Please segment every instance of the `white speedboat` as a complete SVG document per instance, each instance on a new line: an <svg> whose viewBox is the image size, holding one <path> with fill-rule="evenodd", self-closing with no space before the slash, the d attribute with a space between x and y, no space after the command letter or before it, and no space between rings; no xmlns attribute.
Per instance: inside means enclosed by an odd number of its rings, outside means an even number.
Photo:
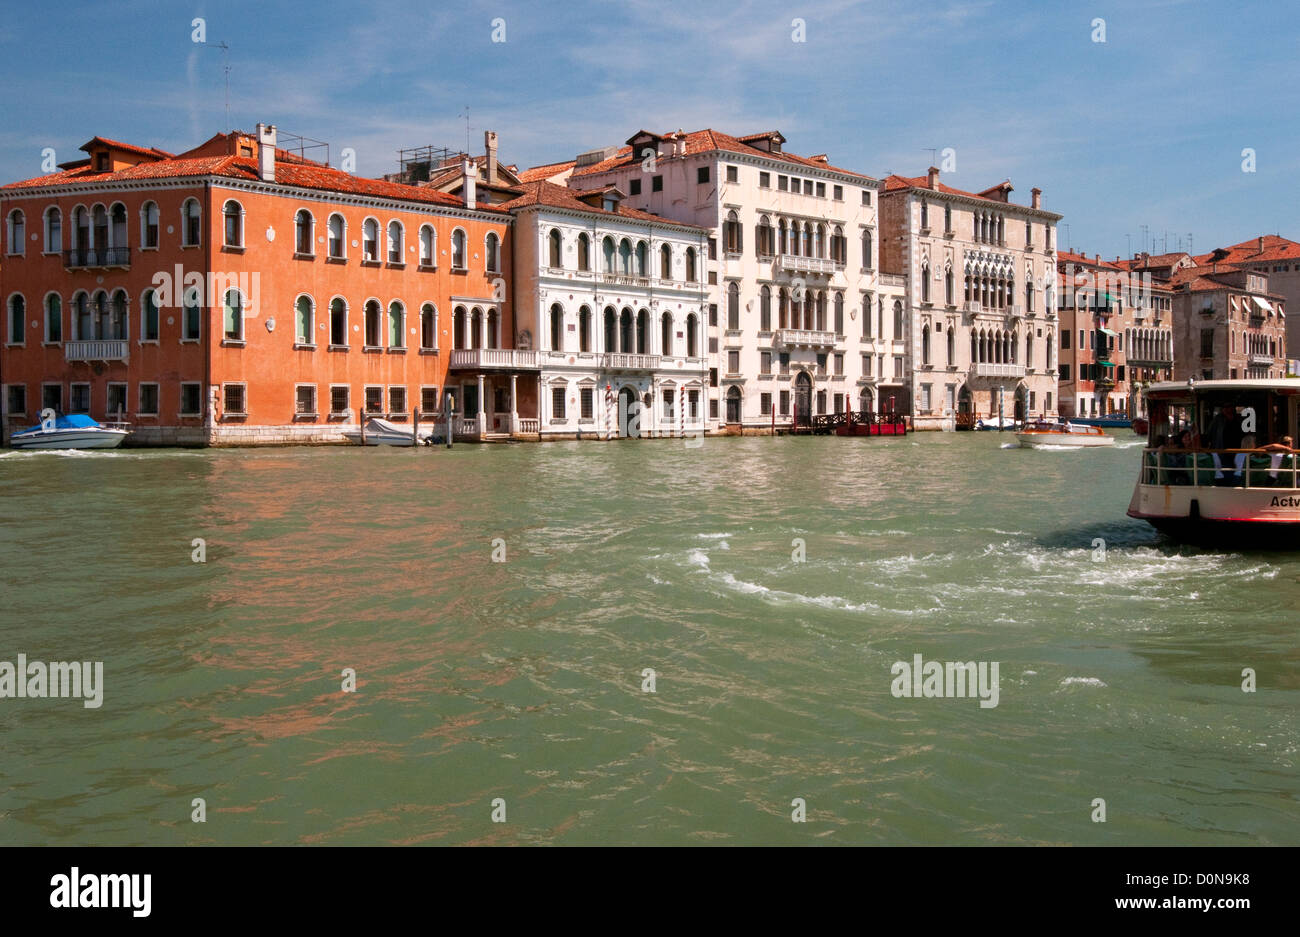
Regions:
<svg viewBox="0 0 1300 937"><path fill-rule="evenodd" d="M345 430L342 435L352 443L373 446L404 446L408 447L417 445L414 426L396 424L380 418L368 418L365 424L363 433L361 429Z"/></svg>
<svg viewBox="0 0 1300 937"><path fill-rule="evenodd" d="M1137 481L1127 513L1178 539L1218 546L1241 543L1254 547L1300 548L1300 453L1294 448L1300 426L1300 378L1159 382L1146 388L1149 418L1148 437ZM1233 448L1216 448L1217 442Z"/></svg>
<svg viewBox="0 0 1300 937"><path fill-rule="evenodd" d="M992 416L978 419L974 422L974 430L981 431L1014 430L1018 425L1016 420L1012 417L1001 417Z"/></svg>
<svg viewBox="0 0 1300 937"><path fill-rule="evenodd" d="M42 412L42 421L39 425L11 434L9 443L12 448L27 450L109 449L118 447L131 432L124 424L102 425L84 414L56 416L49 410Z"/></svg>
<svg viewBox="0 0 1300 937"><path fill-rule="evenodd" d="M1065 422L1040 421L1027 423L1015 433L1022 447L1033 448L1039 446L1082 447L1094 447L1113 446L1114 438L1107 435L1098 427Z"/></svg>

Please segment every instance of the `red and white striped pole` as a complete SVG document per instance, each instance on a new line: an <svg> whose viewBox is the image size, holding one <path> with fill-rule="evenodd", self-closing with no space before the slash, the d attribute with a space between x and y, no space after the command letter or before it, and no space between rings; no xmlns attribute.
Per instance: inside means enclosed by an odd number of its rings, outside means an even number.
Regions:
<svg viewBox="0 0 1300 937"><path fill-rule="evenodd" d="M613 432L613 395L611 385L607 383L605 395L606 413L607 441L612 438Z"/></svg>
<svg viewBox="0 0 1300 937"><path fill-rule="evenodd" d="M679 418L679 437L684 438L684 416L686 405L685 395L686 393L684 388L679 385L677 394L678 398Z"/></svg>

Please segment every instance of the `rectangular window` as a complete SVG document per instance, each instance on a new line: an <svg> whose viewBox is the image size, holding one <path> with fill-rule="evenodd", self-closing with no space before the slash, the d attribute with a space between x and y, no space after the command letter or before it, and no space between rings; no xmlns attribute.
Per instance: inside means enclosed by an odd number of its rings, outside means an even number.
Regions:
<svg viewBox="0 0 1300 937"><path fill-rule="evenodd" d="M228 415L246 415L246 399L245 386L241 384L230 383L223 385L223 412Z"/></svg>
<svg viewBox="0 0 1300 937"><path fill-rule="evenodd" d="M1084 350L1086 346L1085 330L1079 329L1078 349Z"/></svg>
<svg viewBox="0 0 1300 937"><path fill-rule="evenodd" d="M144 301L142 313L142 331L141 336L142 340L155 342L159 340L160 321L160 311L156 299L156 295L153 290L147 290L144 295Z"/></svg>
<svg viewBox="0 0 1300 937"><path fill-rule="evenodd" d="M1204 358L1214 356L1214 343L1215 331L1212 329L1202 329L1200 337L1200 356Z"/></svg>
<svg viewBox="0 0 1300 937"><path fill-rule="evenodd" d="M824 198L826 194L826 186L824 182L816 182L816 197Z"/></svg>
<svg viewBox="0 0 1300 937"><path fill-rule="evenodd" d="M715 337L709 337L709 350L710 354L716 354L718 351L718 339Z"/></svg>
<svg viewBox="0 0 1300 937"><path fill-rule="evenodd" d="M710 237L708 240L708 254L710 260L717 260L717 243L716 238Z"/></svg>
<svg viewBox="0 0 1300 937"><path fill-rule="evenodd" d="M726 166L726 179L728 183L734 183L738 182L738 166ZM701 181L707 181L707 177Z"/></svg>
<svg viewBox="0 0 1300 937"><path fill-rule="evenodd" d="M697 184L707 184L710 180L709 167L707 166L697 168Z"/></svg>
<svg viewBox="0 0 1300 937"><path fill-rule="evenodd" d="M688 390L688 407L687 416L693 420L699 418L699 390L695 389Z"/></svg>
<svg viewBox="0 0 1300 937"><path fill-rule="evenodd" d="M865 206L871 206L871 194L870 190L863 189L862 194L862 204Z"/></svg>
<svg viewBox="0 0 1300 937"><path fill-rule="evenodd" d="M675 391L670 389L664 389L662 392L662 406L664 417L670 420L675 418L674 402L675 398Z"/></svg>
<svg viewBox="0 0 1300 937"><path fill-rule="evenodd" d="M728 368L728 373L734 374L739 373L740 352L737 350L730 350L727 352Z"/></svg>
<svg viewBox="0 0 1300 937"><path fill-rule="evenodd" d="M629 194L635 196L641 194L641 181L638 177L630 180L629 187Z"/></svg>
<svg viewBox="0 0 1300 937"><path fill-rule="evenodd" d="M182 341L196 341L200 340L201 318L201 308L196 297L186 301L183 311L182 332Z"/></svg>
<svg viewBox="0 0 1300 937"><path fill-rule="evenodd" d="M662 175L657 175L652 177L652 192L661 192L663 189L663 179Z"/></svg>
<svg viewBox="0 0 1300 937"><path fill-rule="evenodd" d="M437 412L438 406L438 388L435 386L425 386L420 388L420 412L424 414L432 414Z"/></svg>
<svg viewBox="0 0 1300 937"><path fill-rule="evenodd" d="M718 401L715 399L710 399L709 403L710 419L716 420L718 417Z"/></svg>
<svg viewBox="0 0 1300 937"><path fill-rule="evenodd" d="M904 363L903 358L895 355L893 369L895 378L902 378L904 375Z"/></svg>
<svg viewBox="0 0 1300 937"><path fill-rule="evenodd" d="M817 392L816 398L817 408L816 412L820 415L826 413L827 392L823 390Z"/></svg>
<svg viewBox="0 0 1300 937"><path fill-rule="evenodd" d="M834 374L839 375L844 375L844 353L836 353L834 356Z"/></svg>
<svg viewBox="0 0 1300 937"><path fill-rule="evenodd" d="M68 413L83 414L89 413L91 401L91 385L87 383L72 383L70 387L70 399Z"/></svg>
<svg viewBox="0 0 1300 937"><path fill-rule="evenodd" d="M833 187L833 200L839 201L843 201L843 188L840 184Z"/></svg>
<svg viewBox="0 0 1300 937"><path fill-rule="evenodd" d="M139 394L138 415L157 415L159 411L159 383L139 383Z"/></svg>
<svg viewBox="0 0 1300 937"><path fill-rule="evenodd" d="M717 326L718 322L718 308L716 303L709 305L709 326Z"/></svg>
<svg viewBox="0 0 1300 937"><path fill-rule="evenodd" d="M716 368L709 368L709 385L712 387L718 387L718 372Z"/></svg>
<svg viewBox="0 0 1300 937"><path fill-rule="evenodd" d="M383 387L379 386L365 386L365 413L381 413L383 410Z"/></svg>
<svg viewBox="0 0 1300 937"><path fill-rule="evenodd" d="M778 191L789 191L789 180L787 176L782 175L778 175Z"/></svg>
<svg viewBox="0 0 1300 937"><path fill-rule="evenodd" d="M565 412L565 397L566 391L564 387L552 387L552 419L555 421L562 421L566 419Z"/></svg>
<svg viewBox="0 0 1300 937"><path fill-rule="evenodd" d="M51 409L58 413L63 413L63 390L61 384L42 384L41 392L41 409Z"/></svg>
<svg viewBox="0 0 1300 937"><path fill-rule="evenodd" d="M403 386L391 386L388 392L390 414L405 414L407 410L406 388Z"/></svg>
<svg viewBox="0 0 1300 937"><path fill-rule="evenodd" d="M316 385L297 385L295 391L295 414L299 416L316 416Z"/></svg>
<svg viewBox="0 0 1300 937"><path fill-rule="evenodd" d="M1069 364L1061 364L1059 367L1059 380L1062 382L1068 382L1072 379L1070 377L1071 367Z"/></svg>
<svg viewBox="0 0 1300 937"><path fill-rule="evenodd" d="M590 420L594 419L594 388L590 387L584 387L580 389L580 418L586 420Z"/></svg>
<svg viewBox="0 0 1300 937"><path fill-rule="evenodd" d="M6 414L13 416L26 414L26 384L12 384L7 386L6 393Z"/></svg>
<svg viewBox="0 0 1300 937"><path fill-rule="evenodd" d="M115 418L120 414L124 415L127 411L127 403L126 399L128 386L126 383L110 382L107 386L107 395L105 413L108 418Z"/></svg>
<svg viewBox="0 0 1300 937"><path fill-rule="evenodd" d="M861 356L862 368L862 377L870 377L872 373L872 356L868 353L863 353Z"/></svg>
<svg viewBox="0 0 1300 937"><path fill-rule="evenodd" d="M771 187L770 180L770 173L766 172L759 172L759 187L766 189Z"/></svg>
<svg viewBox="0 0 1300 937"><path fill-rule="evenodd" d="M927 411L931 410L931 384L922 384L920 387L920 406L923 411Z"/></svg>
<svg viewBox="0 0 1300 937"><path fill-rule="evenodd" d="M330 391L330 411L332 416L341 416L350 408L350 388L347 386L331 386ZM434 402L436 406L436 387Z"/></svg>
<svg viewBox="0 0 1300 937"><path fill-rule="evenodd" d="M771 373L771 351L762 351L760 354L760 374L767 375Z"/></svg>
<svg viewBox="0 0 1300 937"><path fill-rule="evenodd" d="M780 352L778 356L779 364L779 370L781 374L787 374L789 370L790 354L789 352Z"/></svg>
<svg viewBox="0 0 1300 937"><path fill-rule="evenodd" d="M789 414L790 406L790 392L787 390L781 390L779 397L779 411L780 415L784 416Z"/></svg>
<svg viewBox="0 0 1300 937"><path fill-rule="evenodd" d="M792 193L798 194L801 190L801 184L800 179L792 177L790 180L790 189Z"/></svg>
<svg viewBox="0 0 1300 937"><path fill-rule="evenodd" d="M760 414L766 416L771 415L772 393L762 393L760 396Z"/></svg>
<svg viewBox="0 0 1300 937"><path fill-rule="evenodd" d="M1069 350L1070 346L1070 338L1071 332L1068 330L1062 330L1060 337L1060 348Z"/></svg>
<svg viewBox="0 0 1300 937"><path fill-rule="evenodd" d="M179 416L199 416L201 412L201 402L202 398L201 389L202 385L197 382L185 382L180 385L180 407Z"/></svg>

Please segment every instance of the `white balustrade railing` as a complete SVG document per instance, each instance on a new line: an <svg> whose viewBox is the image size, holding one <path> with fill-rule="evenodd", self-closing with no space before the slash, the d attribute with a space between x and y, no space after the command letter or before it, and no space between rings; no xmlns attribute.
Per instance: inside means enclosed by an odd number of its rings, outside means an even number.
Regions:
<svg viewBox="0 0 1300 937"><path fill-rule="evenodd" d="M651 370L659 367L661 359L660 355L617 353L608 353L604 355L603 366L608 369L625 370Z"/></svg>
<svg viewBox="0 0 1300 937"><path fill-rule="evenodd" d="M975 375L979 377L1007 377L1012 378L1025 376L1025 366L1020 364L1000 363L976 363L973 367Z"/></svg>
<svg viewBox="0 0 1300 937"><path fill-rule="evenodd" d="M128 359L128 352L129 342L125 340L92 340L88 341L72 341L64 343L65 361L80 361L97 360L104 361Z"/></svg>
<svg viewBox="0 0 1300 937"><path fill-rule="evenodd" d="M519 433L535 434L540 432L540 420L533 418L522 418L518 419Z"/></svg>
<svg viewBox="0 0 1300 937"><path fill-rule="evenodd" d="M833 259L803 256L785 253L777 254L777 264L784 269L800 272L809 272L823 274L832 274L844 266Z"/></svg>
<svg viewBox="0 0 1300 937"><path fill-rule="evenodd" d="M778 343L786 345L819 346L835 345L836 333L831 331L796 329L779 329L776 335Z"/></svg>
<svg viewBox="0 0 1300 937"><path fill-rule="evenodd" d="M451 368L539 368L537 354L535 350L502 349L459 349L452 351L450 362Z"/></svg>

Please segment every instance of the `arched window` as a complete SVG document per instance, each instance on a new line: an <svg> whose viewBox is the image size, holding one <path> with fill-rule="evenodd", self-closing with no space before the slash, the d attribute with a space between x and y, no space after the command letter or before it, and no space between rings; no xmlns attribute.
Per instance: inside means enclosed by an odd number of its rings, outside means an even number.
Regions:
<svg viewBox="0 0 1300 937"><path fill-rule="evenodd" d="M295 302L294 316L295 328L295 344L314 344L313 322L314 318L314 306L311 298L304 294L299 296Z"/></svg>
<svg viewBox="0 0 1300 937"><path fill-rule="evenodd" d="M467 270L467 243L466 232L458 227L452 234L452 267L456 270Z"/></svg>
<svg viewBox="0 0 1300 937"><path fill-rule="evenodd" d="M831 258L837 263L843 265L847 265L847 255L846 240L844 236L842 227L837 225L833 230L831 238Z"/></svg>
<svg viewBox="0 0 1300 937"><path fill-rule="evenodd" d="M387 229L387 256L389 264L403 264L404 232L402 224L396 220L390 220Z"/></svg>
<svg viewBox="0 0 1300 937"><path fill-rule="evenodd" d="M603 336L604 340L603 351L608 352L617 352L617 335L616 314L613 307L606 307L603 314L604 325Z"/></svg>
<svg viewBox="0 0 1300 937"><path fill-rule="evenodd" d="M864 229L862 233L862 265L864 269L872 269L872 251L873 247L872 238L872 232L868 229Z"/></svg>
<svg viewBox="0 0 1300 937"><path fill-rule="evenodd" d="M363 262L378 262L378 240L379 228L377 220L372 218L366 218L363 223L362 239L363 255Z"/></svg>
<svg viewBox="0 0 1300 937"><path fill-rule="evenodd" d="M142 249L154 249L159 247L159 207L154 201L146 201L141 208L141 235L140 240Z"/></svg>
<svg viewBox="0 0 1300 937"><path fill-rule="evenodd" d="M660 355L670 356L673 353L672 318L670 314L666 312L661 315Z"/></svg>
<svg viewBox="0 0 1300 937"><path fill-rule="evenodd" d="M774 230L767 215L762 215L756 229L756 247L759 257L770 257L774 252Z"/></svg>
<svg viewBox="0 0 1300 937"><path fill-rule="evenodd" d="M490 349L495 349L499 347L498 335L499 325L499 314L496 308L488 309L487 318L487 326L486 347Z"/></svg>
<svg viewBox="0 0 1300 937"><path fill-rule="evenodd" d="M698 357L698 319L694 313L687 316L686 329L687 357L693 358Z"/></svg>
<svg viewBox="0 0 1300 937"><path fill-rule="evenodd" d="M436 310L432 303L425 303L421 306L420 317L420 349L425 350L432 350L437 348L437 329Z"/></svg>
<svg viewBox="0 0 1300 937"><path fill-rule="evenodd" d="M639 241L636 246L635 252L636 264L636 275L642 277L647 276L648 270L648 245L643 241Z"/></svg>
<svg viewBox="0 0 1300 937"><path fill-rule="evenodd" d="M559 303L554 303L550 308L550 350L559 351L563 350L563 310Z"/></svg>
<svg viewBox="0 0 1300 937"><path fill-rule="evenodd" d="M52 206L46 210L44 217L44 251L52 253L56 253L62 251L62 214L58 206Z"/></svg>
<svg viewBox="0 0 1300 937"><path fill-rule="evenodd" d="M226 202L223 209L224 227L224 246L229 247L243 247L243 209L239 202L232 199Z"/></svg>
<svg viewBox="0 0 1300 937"><path fill-rule="evenodd" d="M104 263L107 258L107 250L109 246L108 233L108 215L104 205L95 205L92 212L92 223L93 227L92 234L94 246L99 253L97 262Z"/></svg>
<svg viewBox="0 0 1300 937"><path fill-rule="evenodd" d="M453 349L463 349L467 347L466 342L466 328L467 324L466 320L467 314L465 307L461 306L456 306L453 312Z"/></svg>
<svg viewBox="0 0 1300 937"><path fill-rule="evenodd" d="M632 271L632 249L630 241L625 238L620 243L619 248L620 270L624 275L630 275Z"/></svg>
<svg viewBox="0 0 1300 937"><path fill-rule="evenodd" d="M736 211L730 210L724 223L724 250L730 254L738 254L743 252L743 229Z"/></svg>
<svg viewBox="0 0 1300 937"><path fill-rule="evenodd" d="M836 334L844 335L844 293L836 291L834 301L834 330Z"/></svg>
<svg viewBox="0 0 1300 937"><path fill-rule="evenodd" d="M771 330L771 291L770 286L764 285L760 290L760 331L767 332Z"/></svg>
<svg viewBox="0 0 1300 937"><path fill-rule="evenodd" d="M590 272L590 237L585 233L581 233L578 238L577 243L577 269L582 272Z"/></svg>
<svg viewBox="0 0 1300 937"><path fill-rule="evenodd" d="M612 238L606 236L602 242L603 268L604 272L609 273L615 272L615 247Z"/></svg>
<svg viewBox="0 0 1300 937"><path fill-rule="evenodd" d="M421 267L431 268L436 266L435 254L436 238L435 228L431 225L426 224L421 226L418 237L419 263Z"/></svg>
<svg viewBox="0 0 1300 937"><path fill-rule="evenodd" d="M928 201L923 199L920 205L920 229L929 229Z"/></svg>
<svg viewBox="0 0 1300 937"><path fill-rule="evenodd" d="M581 306L579 313L579 350L582 352L589 352L592 350L591 345L591 328L592 324L591 320L592 316L590 308L586 306Z"/></svg>
<svg viewBox="0 0 1300 937"><path fill-rule="evenodd" d="M816 258L825 258L825 228L823 224L818 223L815 230L814 250Z"/></svg>
<svg viewBox="0 0 1300 937"><path fill-rule="evenodd" d="M328 229L328 256L332 259L344 259L346 255L346 223L344 217L338 213L332 213L329 217L327 225Z"/></svg>
<svg viewBox="0 0 1300 937"><path fill-rule="evenodd" d="M649 315L647 309L640 309L637 315L636 320L635 349L637 354L645 354L648 349Z"/></svg>
<svg viewBox="0 0 1300 937"><path fill-rule="evenodd" d="M400 301L394 301L390 303L388 319L388 348L405 348L405 307Z"/></svg>
<svg viewBox="0 0 1300 937"><path fill-rule="evenodd" d="M925 367L930 365L930 327L927 323L922 330L922 363Z"/></svg>
<svg viewBox="0 0 1300 937"><path fill-rule="evenodd" d="M904 332L903 307L901 301L895 301L893 305L893 340L901 340L905 337Z"/></svg>
<svg viewBox="0 0 1300 937"><path fill-rule="evenodd" d="M8 324L7 339L8 343L18 345L25 344L26 321L25 300L21 294L15 294L9 298L8 307Z"/></svg>
<svg viewBox="0 0 1300 937"><path fill-rule="evenodd" d="M223 335L226 340L233 341L242 341L244 336L243 327L243 319L242 298L237 290L231 289L226 291L223 300Z"/></svg>
<svg viewBox="0 0 1300 937"><path fill-rule="evenodd" d="M493 232L489 232L485 239L485 272L494 273L500 272L500 257L499 252L500 240L497 234Z"/></svg>
<svg viewBox="0 0 1300 937"><path fill-rule="evenodd" d="M1025 365L1028 369L1033 367L1033 343L1032 330L1027 330L1025 338Z"/></svg>
<svg viewBox="0 0 1300 937"><path fill-rule="evenodd" d="M110 245L118 253L113 262L123 262L127 259L128 237L128 230L127 211L125 205L119 202L114 204L110 210L110 219L109 240Z"/></svg>
<svg viewBox="0 0 1300 937"><path fill-rule="evenodd" d="M87 294L82 290L73 295L71 310L72 340L88 340L93 337L90 308Z"/></svg>
<svg viewBox="0 0 1300 937"><path fill-rule="evenodd" d="M816 300L816 315L815 328L819 331L826 331L826 316L827 296L825 291L817 291Z"/></svg>
<svg viewBox="0 0 1300 937"><path fill-rule="evenodd" d="M727 330L740 330L739 286L737 282L733 281L727 285Z"/></svg>
<svg viewBox="0 0 1300 937"><path fill-rule="evenodd" d="M7 240L8 254L17 255L25 253L25 217L23 211L19 209L13 209L7 217Z"/></svg>
<svg viewBox="0 0 1300 937"><path fill-rule="evenodd" d="M660 278L664 280L672 280L672 253L669 245L665 244L661 246L660 255Z"/></svg>
<svg viewBox="0 0 1300 937"><path fill-rule="evenodd" d="M790 327L789 315L790 311L790 299L789 294L786 288L782 287L779 292L778 301L778 328L785 329Z"/></svg>
<svg viewBox="0 0 1300 937"><path fill-rule="evenodd" d="M314 220L312 214L307 209L300 209L295 215L295 251L301 255L314 255Z"/></svg>
<svg viewBox="0 0 1300 937"><path fill-rule="evenodd" d="M923 261L921 267L921 296L922 302L930 302L930 269L928 261Z"/></svg>
<svg viewBox="0 0 1300 937"><path fill-rule="evenodd" d="M338 296L331 301L330 308L330 345L337 347L346 347L348 343L347 312L346 301Z"/></svg>
<svg viewBox="0 0 1300 937"><path fill-rule="evenodd" d="M697 254L693 247L686 250L686 281L692 283L697 282L697 273L696 268Z"/></svg>
<svg viewBox="0 0 1300 937"><path fill-rule="evenodd" d="M947 366L952 367L956 366L955 337L956 330L950 324L947 334L946 361Z"/></svg>
<svg viewBox="0 0 1300 937"><path fill-rule="evenodd" d="M149 288L143 292L141 306L141 327L140 338L142 342L158 342L160 335L160 309L155 291Z"/></svg>
<svg viewBox="0 0 1300 937"><path fill-rule="evenodd" d="M779 253L783 254L790 253L786 221L783 218L778 220L778 243Z"/></svg>
<svg viewBox="0 0 1300 937"><path fill-rule="evenodd" d="M382 308L378 301L373 299L366 302L364 309L364 346L372 348L380 347L381 337L381 330Z"/></svg>
<svg viewBox="0 0 1300 937"><path fill-rule="evenodd" d="M548 235L549 267L553 269L558 269L562 268L562 238L559 230L552 228Z"/></svg>
<svg viewBox="0 0 1300 937"><path fill-rule="evenodd" d="M946 233L952 232L952 210L950 205L945 204L944 209L944 229Z"/></svg>
<svg viewBox="0 0 1300 937"><path fill-rule="evenodd" d="M726 397L726 422L730 424L739 424L741 421L741 406L742 402L740 389L734 385L728 389Z"/></svg>
<svg viewBox="0 0 1300 937"><path fill-rule="evenodd" d="M1034 292L1032 282L1027 282L1025 286L1025 313L1032 313L1034 310Z"/></svg>
<svg viewBox="0 0 1300 937"><path fill-rule="evenodd" d="M62 341L62 323L61 300L58 294L52 293L46 297L45 306L45 342L57 343Z"/></svg>
<svg viewBox="0 0 1300 937"><path fill-rule="evenodd" d="M945 303L952 306L955 302L954 289L954 279L951 267L945 267Z"/></svg>
<svg viewBox="0 0 1300 937"><path fill-rule="evenodd" d="M483 321L482 311L480 307L473 307L470 314L470 335L471 349L479 349L483 347L482 333Z"/></svg>
<svg viewBox="0 0 1300 937"><path fill-rule="evenodd" d="M624 353L632 353L634 349L633 320L631 309L624 308L620 314L619 345L618 351Z"/></svg>

